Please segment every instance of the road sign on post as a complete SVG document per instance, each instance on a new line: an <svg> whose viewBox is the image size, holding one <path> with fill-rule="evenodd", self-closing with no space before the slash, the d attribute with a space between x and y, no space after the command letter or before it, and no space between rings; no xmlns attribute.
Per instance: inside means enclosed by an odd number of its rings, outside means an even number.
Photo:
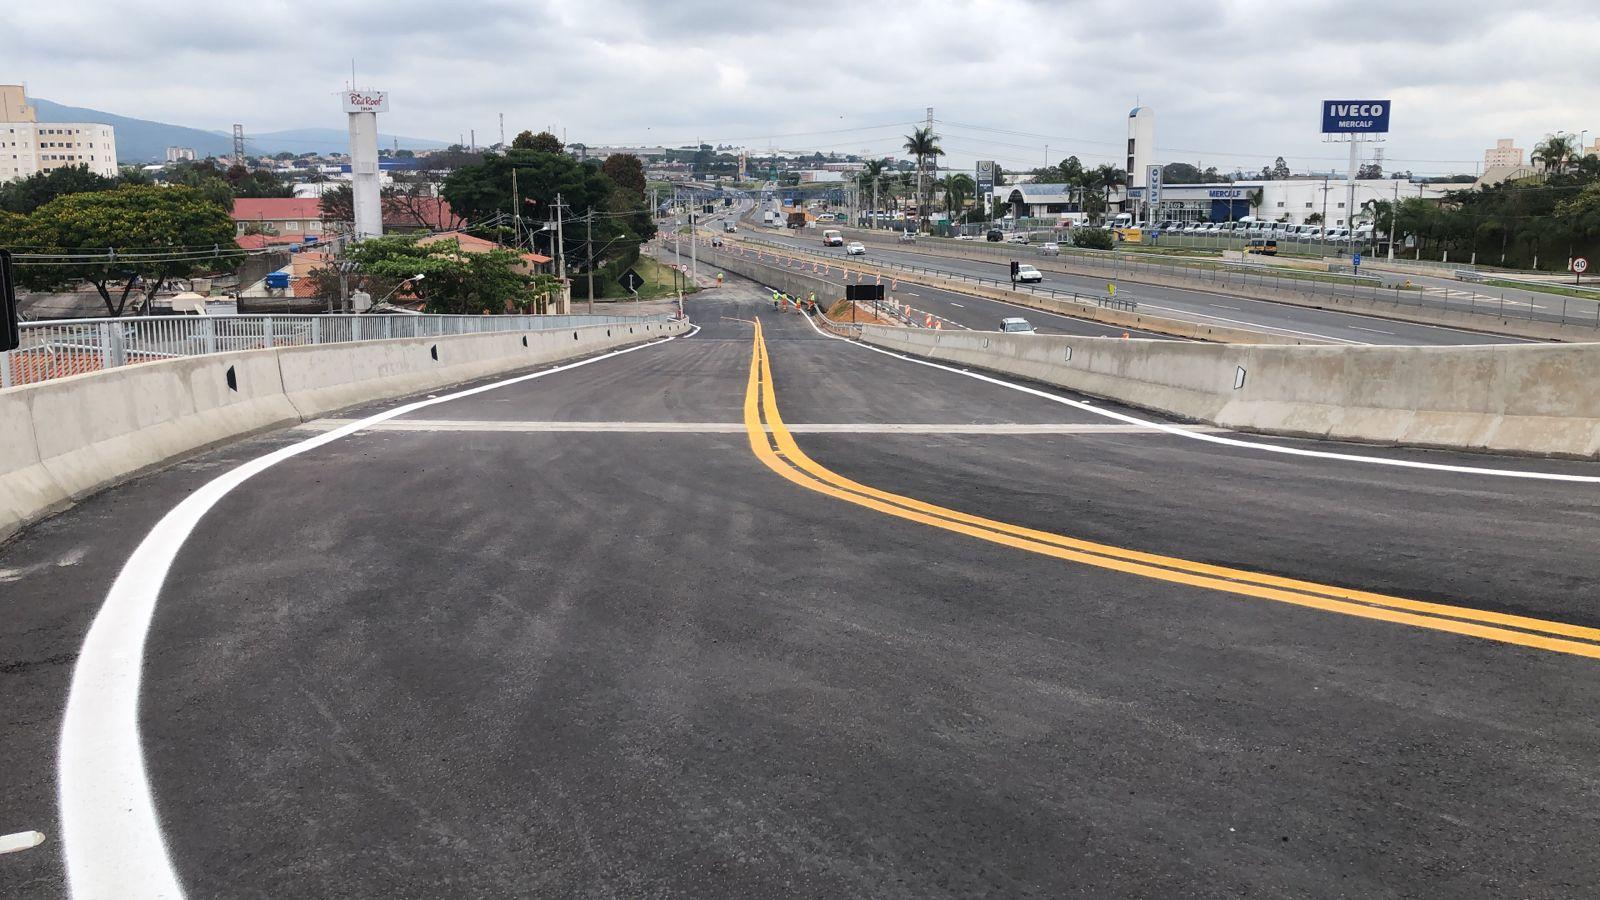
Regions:
<svg viewBox="0 0 1600 900"><path fill-rule="evenodd" d="M1359 267L1362 261L1362 255L1358 252L1352 253L1352 265L1354 269L1359 270Z"/></svg>
<svg viewBox="0 0 1600 900"><path fill-rule="evenodd" d="M1586 271L1588 264L1586 258L1582 257L1575 257L1570 264L1571 269L1575 274L1575 283L1581 283L1581 276Z"/></svg>
<svg viewBox="0 0 1600 900"><path fill-rule="evenodd" d="M12 258L9 251L0 248L0 351L9 351L18 348L20 341L20 332L15 290Z"/></svg>
<svg viewBox="0 0 1600 900"><path fill-rule="evenodd" d="M631 293L637 294L638 290L644 285L645 281L636 271L631 268L620 275L618 279L618 283Z"/></svg>

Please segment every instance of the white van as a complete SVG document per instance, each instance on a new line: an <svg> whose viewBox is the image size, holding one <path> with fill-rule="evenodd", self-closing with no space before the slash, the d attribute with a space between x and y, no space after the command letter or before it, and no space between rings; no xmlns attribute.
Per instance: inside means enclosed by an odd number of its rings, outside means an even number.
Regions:
<svg viewBox="0 0 1600 900"><path fill-rule="evenodd" d="M838 246L843 246L844 242L842 232L836 229L828 229L823 231L822 242L823 246L829 247Z"/></svg>

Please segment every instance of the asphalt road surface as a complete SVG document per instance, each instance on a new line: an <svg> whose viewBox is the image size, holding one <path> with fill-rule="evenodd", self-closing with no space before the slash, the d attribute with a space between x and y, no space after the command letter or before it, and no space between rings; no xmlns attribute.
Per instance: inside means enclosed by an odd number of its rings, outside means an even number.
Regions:
<svg viewBox="0 0 1600 900"><path fill-rule="evenodd" d="M1141 311L1185 320L1232 327L1242 327L1350 344L1440 345L1502 343L1525 343L1525 339L1371 317L1350 313L1297 306L1188 289L1170 288L1132 282L1119 282L1118 295L1136 299ZM879 260L1004 281L1008 276L1008 262L959 259L915 250L887 249L869 246L866 261ZM797 237L761 229L745 229L752 236L785 246L844 259L843 247L822 248L819 234ZM1046 272L1043 286L1060 290L1079 291L1098 296L1104 294L1107 281L1103 278ZM1019 248L1018 260L1031 263L1038 252L1032 247Z"/></svg>
<svg viewBox="0 0 1600 900"><path fill-rule="evenodd" d="M740 280L689 300L698 334L418 410L281 461L224 495L182 546L162 587L147 642L137 716L150 789L173 870L189 897L823 896L1582 897L1600 880L1596 746L1600 746L1600 576L1595 485L1406 469L1211 444L1107 421L1090 405L1068 405L822 336L795 313L775 314L754 286ZM56 766L62 704L87 629L119 568L161 515L215 476L338 425L327 421L251 439L112 489L0 546L5 782L0 834L38 829L45 844L0 858L0 897L65 894ZM1261 444L1512 470L1597 475L1600 465L1260 439Z"/></svg>

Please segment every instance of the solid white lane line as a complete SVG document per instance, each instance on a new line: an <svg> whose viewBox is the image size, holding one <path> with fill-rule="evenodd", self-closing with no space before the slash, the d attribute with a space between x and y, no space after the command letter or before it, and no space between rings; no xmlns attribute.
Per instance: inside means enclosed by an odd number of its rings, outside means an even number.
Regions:
<svg viewBox="0 0 1600 900"><path fill-rule="evenodd" d="M1349 326L1354 330L1358 330L1385 335L1394 336L1395 332L1386 331L1358 326Z"/></svg>
<svg viewBox="0 0 1600 900"><path fill-rule="evenodd" d="M1596 476L1464 466L1343 453L1253 442L1200 431L1188 430L1181 426L1148 420L1098 407L1088 402L1075 400L999 378L941 364L825 333L812 322L812 327L820 333L865 349L917 364L976 379L1066 405L1108 418L1199 441L1252 450L1295 456L1415 469L1533 480L1543 480L1573 483L1600 484L1600 476Z"/></svg>
<svg viewBox="0 0 1600 900"><path fill-rule="evenodd" d="M45 835L37 831L26 831L0 836L0 855L22 851L38 845L45 840Z"/></svg>
<svg viewBox="0 0 1600 900"><path fill-rule="evenodd" d="M70 894L80 900L178 898L185 896L163 837L147 775L139 730L138 707L145 643L161 587L178 552L204 515L236 486L280 462L380 423L427 407L562 372L675 340L671 337L397 407L251 460L209 481L178 504L155 525L129 557L92 622L74 667L59 743L58 774L62 841Z"/></svg>

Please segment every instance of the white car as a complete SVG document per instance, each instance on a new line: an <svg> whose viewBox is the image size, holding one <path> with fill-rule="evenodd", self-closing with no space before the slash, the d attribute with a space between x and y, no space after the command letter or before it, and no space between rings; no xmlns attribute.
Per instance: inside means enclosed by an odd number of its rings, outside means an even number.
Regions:
<svg viewBox="0 0 1600 900"><path fill-rule="evenodd" d="M1025 233L1015 233L1006 238L1006 242L1014 244L1025 244L1029 243L1029 235Z"/></svg>
<svg viewBox="0 0 1600 900"><path fill-rule="evenodd" d="M865 255L866 251L865 245L858 241L853 241L846 245L846 255Z"/></svg>
<svg viewBox="0 0 1600 900"><path fill-rule="evenodd" d="M1019 283L1040 283L1043 279L1042 273L1034 266L1027 264L1020 264L1017 271L1016 280Z"/></svg>
<svg viewBox="0 0 1600 900"><path fill-rule="evenodd" d="M1035 329L1026 319L1018 317L1002 318L1001 325L1001 331L1005 333L1013 333L1032 334L1037 333Z"/></svg>
<svg viewBox="0 0 1600 900"><path fill-rule="evenodd" d="M1059 244L1055 242L1046 242L1039 247L1039 253L1042 255L1060 255L1060 250Z"/></svg>

